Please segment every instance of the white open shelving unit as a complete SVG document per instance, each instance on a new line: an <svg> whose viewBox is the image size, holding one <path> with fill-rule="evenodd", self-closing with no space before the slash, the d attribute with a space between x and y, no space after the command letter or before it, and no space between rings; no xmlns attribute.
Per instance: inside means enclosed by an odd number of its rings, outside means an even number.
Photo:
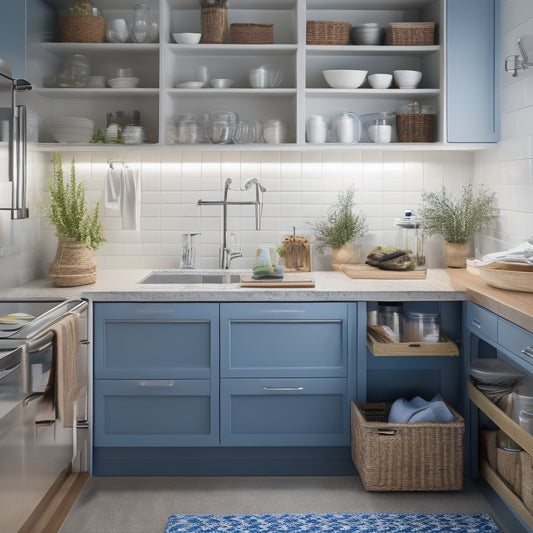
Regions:
<svg viewBox="0 0 533 533"><path fill-rule="evenodd" d="M60 43L30 35L30 47L27 76L34 86L28 105L38 113L41 123L40 142L32 149L57 150L47 130L47 119L56 116L82 116L94 119L96 129L105 127L106 113L118 110L135 109L141 112L141 123L148 133L150 142L142 145L142 149L223 150L271 150L342 149L413 150L480 149L486 144L446 144L445 104L445 0L268 0L228 0L228 22L266 22L274 24L274 45L207 44L179 45L174 43L172 32L200 31L200 4L198 0L152 0L151 7L160 24L160 42L148 44L124 43ZM345 110L362 115L379 112L397 112L402 105L415 100L433 107L438 115L436 143L401 143L379 144L368 142L347 145L338 143L310 144L305 141L305 123L310 114L318 114L331 117ZM241 120L285 119L290 125L290 142L282 145L256 144L241 145L172 144L167 136L168 123L175 114L207 112L218 110L237 111ZM306 20L340 20L358 24L374 21L383 26L390 22L407 21L435 21L437 25L437 44L430 46L328 46L306 45ZM44 88L43 79L56 73L63 59L75 53L85 54L91 62L91 74L112 77L118 67L132 67L141 80L139 87L134 89L76 89ZM352 68L391 73L396 69L415 69L424 72L420 88L413 90L390 89L378 90L366 86L353 90L329 89L322 75L322 69ZM248 82L248 70L268 63L283 73L283 81L278 89L253 89ZM226 77L235 80L230 89L177 89L176 84L196 79L199 65L207 66L212 77ZM131 17L136 0L107 0L101 7L106 18ZM97 150L138 149L138 145L91 144L86 146ZM65 7L65 0L46 0L52 12ZM80 150L80 145L62 145L62 149Z"/></svg>

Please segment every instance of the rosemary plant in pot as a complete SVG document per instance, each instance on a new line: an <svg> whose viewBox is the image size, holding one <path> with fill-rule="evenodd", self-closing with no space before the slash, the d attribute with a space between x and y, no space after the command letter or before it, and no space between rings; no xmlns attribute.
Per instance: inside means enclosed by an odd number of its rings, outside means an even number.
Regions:
<svg viewBox="0 0 533 533"><path fill-rule="evenodd" d="M85 187L83 183L77 183L74 158L71 164L70 180L65 180L62 166L61 155L55 152L52 159L52 175L46 187L47 201L45 205L45 212L51 223L55 226L58 243L55 257L49 268L49 275L53 284L60 287L76 286L90 284L96 282L96 266L94 258L94 252L105 240L103 233L103 227L99 217L99 208L98 203L91 213L88 209L85 196Z"/></svg>
<svg viewBox="0 0 533 533"><path fill-rule="evenodd" d="M447 267L465 268L471 241L477 232L489 229L494 225L498 211L496 207L496 194L488 189L485 185L480 185L476 195L471 184L466 184L456 198L452 198L444 186L437 192L422 192L421 205L418 212L423 232L429 236L438 234L442 235L445 241L445 258Z"/></svg>
<svg viewBox="0 0 533 533"><path fill-rule="evenodd" d="M353 185L344 192L339 193L337 200L329 209L326 216L312 224L318 253L324 253L327 248L332 248L332 265L335 270L342 270L340 265L357 262L357 251L355 247L357 240L367 232L366 218L364 213L354 213L355 197L355 189Z"/></svg>

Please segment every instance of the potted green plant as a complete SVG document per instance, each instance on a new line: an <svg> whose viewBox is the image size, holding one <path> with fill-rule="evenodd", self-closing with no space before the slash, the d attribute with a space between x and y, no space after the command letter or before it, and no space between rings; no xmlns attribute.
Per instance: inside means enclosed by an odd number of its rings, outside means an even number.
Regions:
<svg viewBox="0 0 533 533"><path fill-rule="evenodd" d="M438 234L443 236L445 243L445 255L447 267L465 268L471 240L476 233L493 227L498 213L496 205L496 194L483 184L475 194L471 184L464 185L456 198L451 196L444 186L437 192L422 192L421 203L418 212L424 234L430 236Z"/></svg>
<svg viewBox="0 0 533 533"><path fill-rule="evenodd" d="M49 274L52 281L56 286L76 286L94 283L96 279L96 265L94 259L94 251L100 247L105 241L102 224L99 215L99 205L97 204L91 213L88 209L85 196L85 184L77 183L74 158L71 164L70 180L66 181L64 177L60 153L54 153L52 160L52 175L46 187L47 200L45 204L45 213L51 223L55 227L58 238L58 245L55 258L49 268Z"/></svg>
<svg viewBox="0 0 533 533"><path fill-rule="evenodd" d="M355 189L352 184L345 192L340 192L336 201L329 209L326 216L312 224L315 238L316 248L319 253L324 253L327 248L332 248L332 264L334 269L339 270L342 264L356 262L357 254L355 248L356 241L367 232L366 216L362 213L354 213L355 199Z"/></svg>

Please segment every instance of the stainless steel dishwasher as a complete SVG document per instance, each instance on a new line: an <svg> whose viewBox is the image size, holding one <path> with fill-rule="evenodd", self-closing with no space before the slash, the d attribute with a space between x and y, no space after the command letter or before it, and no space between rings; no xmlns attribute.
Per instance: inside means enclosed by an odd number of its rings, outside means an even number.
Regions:
<svg viewBox="0 0 533 533"><path fill-rule="evenodd" d="M86 469L86 461L83 454L86 449L86 411L87 350L83 342L86 338L86 318L87 302L79 300L69 300L58 303L47 302L48 307L41 302L0 302L0 309L17 309L17 313L26 313L33 318L19 328L0 332L0 351L18 350L19 367L13 371L11 380L17 379L18 387L17 405L9 413L9 436L0 429L3 448L0 453L0 492L3 496L7 491L12 495L7 502L2 495L0 502L0 514L3 533L17 532L40 502L50 488L62 473ZM77 315L80 343L78 349L84 357L78 355L76 369L81 386L79 395L75 402L77 418L72 427L64 427L56 417L52 399L45 391L47 387L52 366L54 333L48 328L67 313ZM0 382L0 407L3 403L3 396L8 390ZM4 482L9 483L9 488L4 487Z"/></svg>

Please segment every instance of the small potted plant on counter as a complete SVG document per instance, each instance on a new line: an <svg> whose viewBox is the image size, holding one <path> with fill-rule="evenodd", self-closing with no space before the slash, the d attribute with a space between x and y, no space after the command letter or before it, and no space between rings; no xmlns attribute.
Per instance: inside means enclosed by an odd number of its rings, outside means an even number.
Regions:
<svg viewBox="0 0 533 533"><path fill-rule="evenodd" d="M312 223L316 244L316 248L319 253L324 253L327 248L332 248L332 265L335 270L342 270L340 265L357 262L357 251L355 247L357 240L367 232L366 218L364 213L354 213L355 197L355 189L353 185L344 192L339 193L337 201L330 207L327 214L324 218Z"/></svg>
<svg viewBox="0 0 533 533"><path fill-rule="evenodd" d="M49 275L53 284L60 287L75 286L90 284L96 282L96 266L94 258L94 251L104 243L103 227L99 217L99 207L97 203L92 213L87 207L85 195L85 187L83 183L77 183L75 171L75 161L72 159L70 179L66 182L64 178L61 157L59 153L54 153L52 160L52 176L47 185L46 192L48 197L45 206L45 213L56 230L58 238L58 244L55 257L49 268Z"/></svg>
<svg viewBox="0 0 533 533"><path fill-rule="evenodd" d="M462 268L466 267L466 261L470 248L470 242L476 233L493 227L498 213L496 206L496 194L488 189L485 185L480 185L476 195L471 184L466 184L462 189L459 195L455 198L450 195L444 186L437 192L422 192L421 205L418 210L422 231L429 236L441 234L445 241L445 252L446 266L451 267Z"/></svg>

